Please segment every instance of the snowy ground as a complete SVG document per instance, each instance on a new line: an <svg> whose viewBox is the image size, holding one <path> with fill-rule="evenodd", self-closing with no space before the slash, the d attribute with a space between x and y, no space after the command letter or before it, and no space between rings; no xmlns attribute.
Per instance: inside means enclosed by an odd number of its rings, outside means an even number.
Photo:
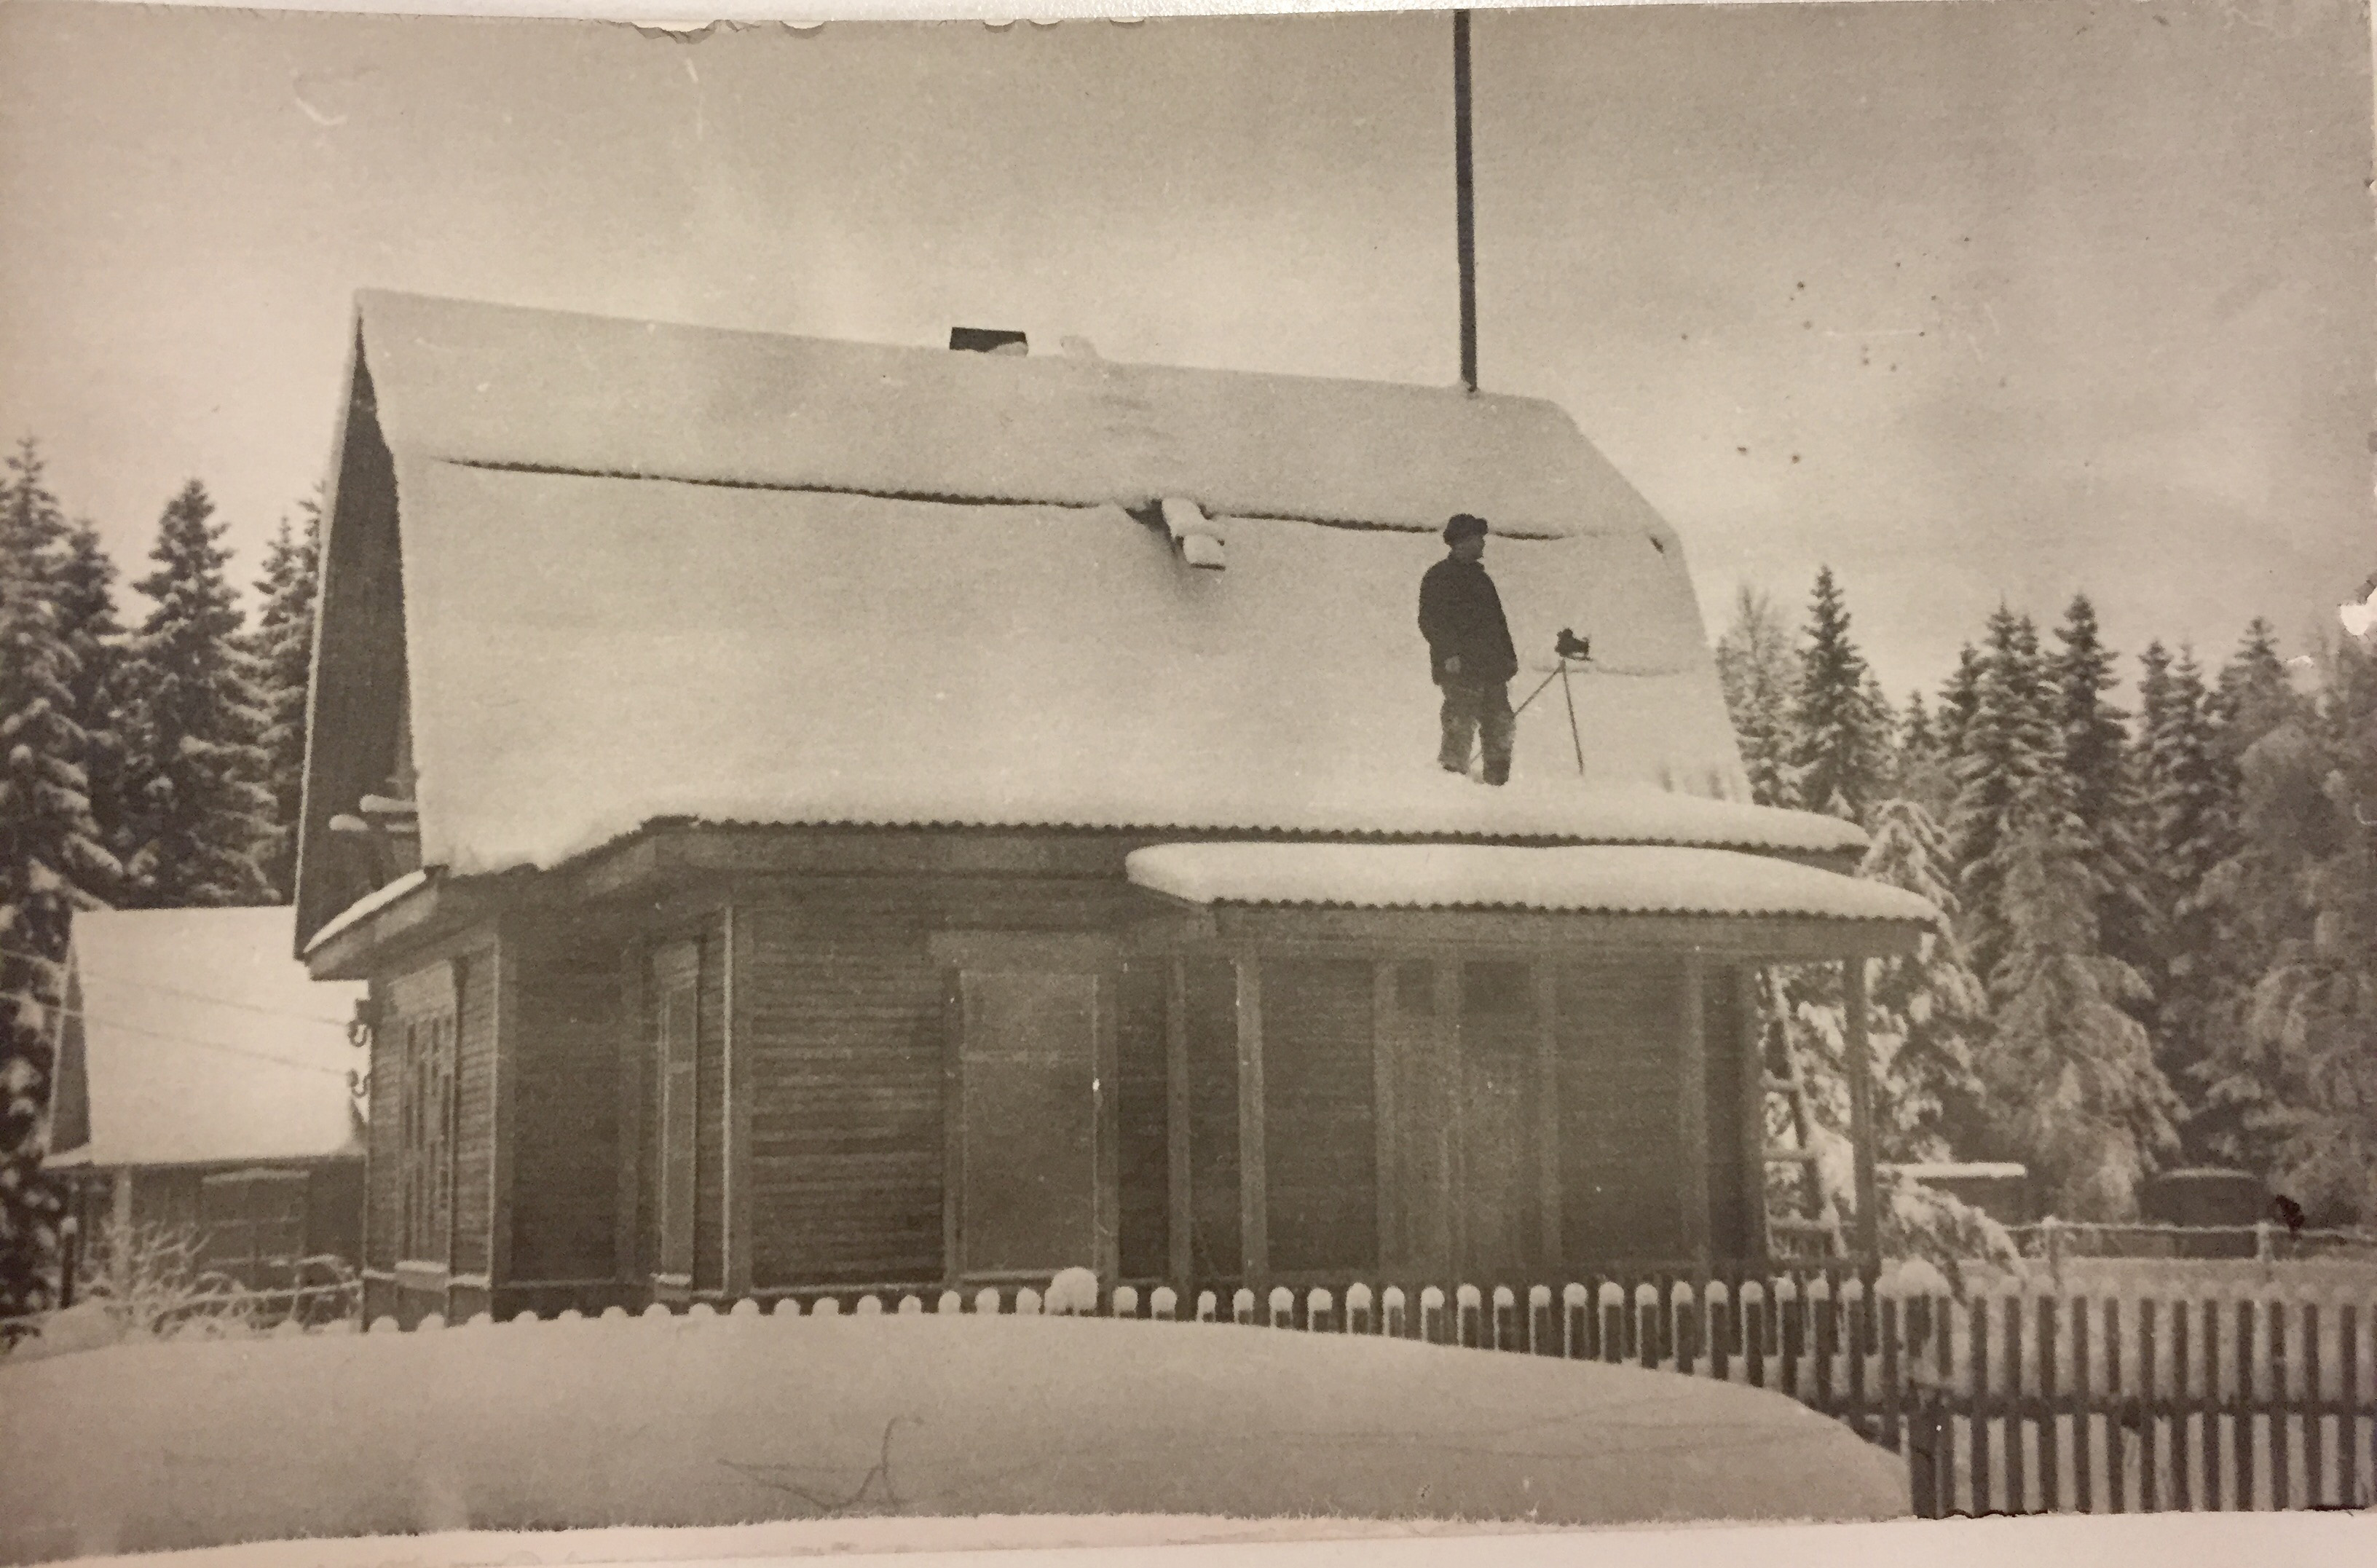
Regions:
<svg viewBox="0 0 2377 1568"><path fill-rule="evenodd" d="M1908 1493L1901 1463L1784 1397L1666 1373L1362 1338L1101 1320L920 1317L590 1321L394 1334L126 1345L0 1368L0 1560L16 1562L303 1537L968 1514L1469 1519L1601 1525L1702 1519L1880 1519L1904 1514Z"/></svg>

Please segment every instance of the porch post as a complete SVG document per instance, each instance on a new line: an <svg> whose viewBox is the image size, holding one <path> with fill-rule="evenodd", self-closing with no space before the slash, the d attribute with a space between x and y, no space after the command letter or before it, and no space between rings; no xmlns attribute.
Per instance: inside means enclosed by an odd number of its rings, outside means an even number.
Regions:
<svg viewBox="0 0 2377 1568"><path fill-rule="evenodd" d="M1396 1080L1401 1068L1397 1032L1389 1025L1397 1007L1397 964L1392 959L1380 959L1373 965L1371 1047L1372 1050L1377 1255L1381 1268L1401 1267L1407 1260L1401 1159L1402 1116L1396 1093Z"/></svg>
<svg viewBox="0 0 2377 1568"><path fill-rule="evenodd" d="M644 1174L641 1164L647 1055L645 950L640 939L627 943L621 961L619 1036L615 1044L618 1108L618 1159L614 1235L615 1274L622 1287L636 1282Z"/></svg>
<svg viewBox="0 0 2377 1568"><path fill-rule="evenodd" d="M1176 955L1168 964L1166 1010L1166 1088L1168 1179L1168 1266L1173 1288L1185 1294L1193 1283L1193 1208L1191 1183L1191 1078L1188 1061L1185 960Z"/></svg>
<svg viewBox="0 0 2377 1568"><path fill-rule="evenodd" d="M1868 1036L1867 959L1859 956L1844 961L1844 990L1854 1160L1856 1250L1862 1260L1879 1257L1879 1221Z"/></svg>
<svg viewBox="0 0 2377 1568"><path fill-rule="evenodd" d="M1684 952L1682 972L1683 991L1678 1060L1678 1104L1682 1241L1686 1254L1696 1266L1705 1270L1711 1260L1709 1227L1710 1186L1707 1106L1705 991L1706 969L1703 954L1696 948Z"/></svg>
<svg viewBox="0 0 2377 1568"><path fill-rule="evenodd" d="M1467 1086L1461 1032L1463 1007L1462 965L1455 960L1435 961L1433 988L1435 1009L1430 1083L1439 1099L1433 1131L1437 1143L1436 1170L1439 1209L1443 1226L1442 1266L1459 1274L1469 1267L1465 1167L1465 1108Z"/></svg>
<svg viewBox="0 0 2377 1568"><path fill-rule="evenodd" d="M1251 1282L1269 1274L1265 1159L1265 1112L1263 1082L1260 961L1250 953L1235 958L1238 1083L1238 1110L1242 1275Z"/></svg>
<svg viewBox="0 0 2377 1568"><path fill-rule="evenodd" d="M754 1208L750 1188L751 1137L753 1122L749 976L752 934L750 919L736 904L729 904L724 912L723 1083L722 1284L730 1298L747 1295L752 1287L753 1270L751 1227Z"/></svg>

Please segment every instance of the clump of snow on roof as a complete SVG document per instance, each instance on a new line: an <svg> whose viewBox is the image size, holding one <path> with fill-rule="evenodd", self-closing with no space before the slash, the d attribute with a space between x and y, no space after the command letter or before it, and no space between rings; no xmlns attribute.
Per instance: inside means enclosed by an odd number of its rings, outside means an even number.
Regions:
<svg viewBox="0 0 2377 1568"><path fill-rule="evenodd" d="M1862 847L1853 824L1752 805L1679 555L1635 533L1488 547L1517 641L1532 654L1547 651L1561 627L1585 628L1612 668L1668 670L1650 676L1581 671L1546 689L1519 719L1512 784L1487 790L1436 767L1438 693L1415 622L1416 582L1442 548L1433 537L1234 519L1224 573L1183 567L1166 534L1117 509L961 507L478 470L400 458L412 729L424 860L462 875L557 863L661 818L784 824L1057 826L1701 843L1816 852ZM1544 676L1513 682L1514 703Z"/></svg>
<svg viewBox="0 0 2377 1568"><path fill-rule="evenodd" d="M1930 1162L1900 1164L1892 1167L1904 1177L1913 1180L1967 1179L2020 1179L2027 1175L2026 1166L2014 1162Z"/></svg>
<svg viewBox="0 0 2377 1568"><path fill-rule="evenodd" d="M315 981L293 954L293 911L285 907L78 913L72 924L71 958L81 999L81 1046L88 1085L90 1139L78 1161L102 1167L310 1157L359 1153L347 1074L365 1065L346 1034L364 985Z"/></svg>
<svg viewBox="0 0 2377 1568"><path fill-rule="evenodd" d="M1774 858L1716 849L1632 845L1527 847L1463 844L1376 844L1284 843L1161 844L1133 851L1125 863L1130 881L1196 904L1311 904L1387 908L1489 908L1666 915L1777 916L1937 924L1941 916L1929 904L1906 891Z"/></svg>

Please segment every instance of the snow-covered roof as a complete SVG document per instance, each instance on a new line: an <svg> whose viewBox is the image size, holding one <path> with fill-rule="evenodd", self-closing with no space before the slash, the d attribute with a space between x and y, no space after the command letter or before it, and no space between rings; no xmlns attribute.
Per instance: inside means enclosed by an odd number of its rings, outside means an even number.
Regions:
<svg viewBox="0 0 2377 1568"><path fill-rule="evenodd" d="M362 297L356 391L330 524L304 877L320 872L326 820L380 780L333 772L382 742L340 731L394 676L408 688L423 860L462 875L557 863L658 819L775 824L1030 826L1706 844L1823 854L1863 845L1854 825L1751 805L1678 541L1551 404L1436 389L873 346L663 326L373 293ZM1544 691L1520 720L1514 783L1488 791L1435 767L1437 696L1415 619L1417 579L1443 551L1434 531L1458 509L1542 537L1494 539L1487 553L1523 656L1514 703L1544 680L1560 628L1591 635L1597 663ZM1224 543L1221 571L1188 567L1166 528L1125 509L1165 497L1196 502ZM325 885L300 892L310 930L363 891ZM400 555L401 652L360 651L393 619Z"/></svg>
<svg viewBox="0 0 2377 1568"><path fill-rule="evenodd" d="M1200 843L1155 845L1132 852L1126 860L1127 877L1138 885L1199 904L1299 904L1375 908L1500 909L1701 916L1768 916L1937 924L1940 915L1928 902L1904 890L1778 859L1715 849L1637 845L1532 847L1466 844Z"/></svg>
<svg viewBox="0 0 2377 1568"><path fill-rule="evenodd" d="M347 1073L365 1065L346 1033L364 985L315 981L293 956L293 911L285 907L78 913L72 925L71 962L78 1012L68 1017L60 1088L79 1097L75 1127L54 1131L53 1163L110 1167L320 1157L361 1154Z"/></svg>

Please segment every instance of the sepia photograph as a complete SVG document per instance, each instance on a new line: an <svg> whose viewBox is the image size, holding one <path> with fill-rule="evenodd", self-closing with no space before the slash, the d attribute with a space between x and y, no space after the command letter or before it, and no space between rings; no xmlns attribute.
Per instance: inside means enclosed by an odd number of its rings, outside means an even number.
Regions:
<svg viewBox="0 0 2377 1568"><path fill-rule="evenodd" d="M1723 1562L1817 1527L1910 1526L1892 1562L1972 1526L2226 1514L2367 1532L2377 1503L2377 152L2368 0L1912 0L1245 15L603 19L7 0L0 39L0 1563L318 1568L1207 1549L1341 1542L1361 1561L1583 1562L1649 1529L1735 1526Z"/></svg>

